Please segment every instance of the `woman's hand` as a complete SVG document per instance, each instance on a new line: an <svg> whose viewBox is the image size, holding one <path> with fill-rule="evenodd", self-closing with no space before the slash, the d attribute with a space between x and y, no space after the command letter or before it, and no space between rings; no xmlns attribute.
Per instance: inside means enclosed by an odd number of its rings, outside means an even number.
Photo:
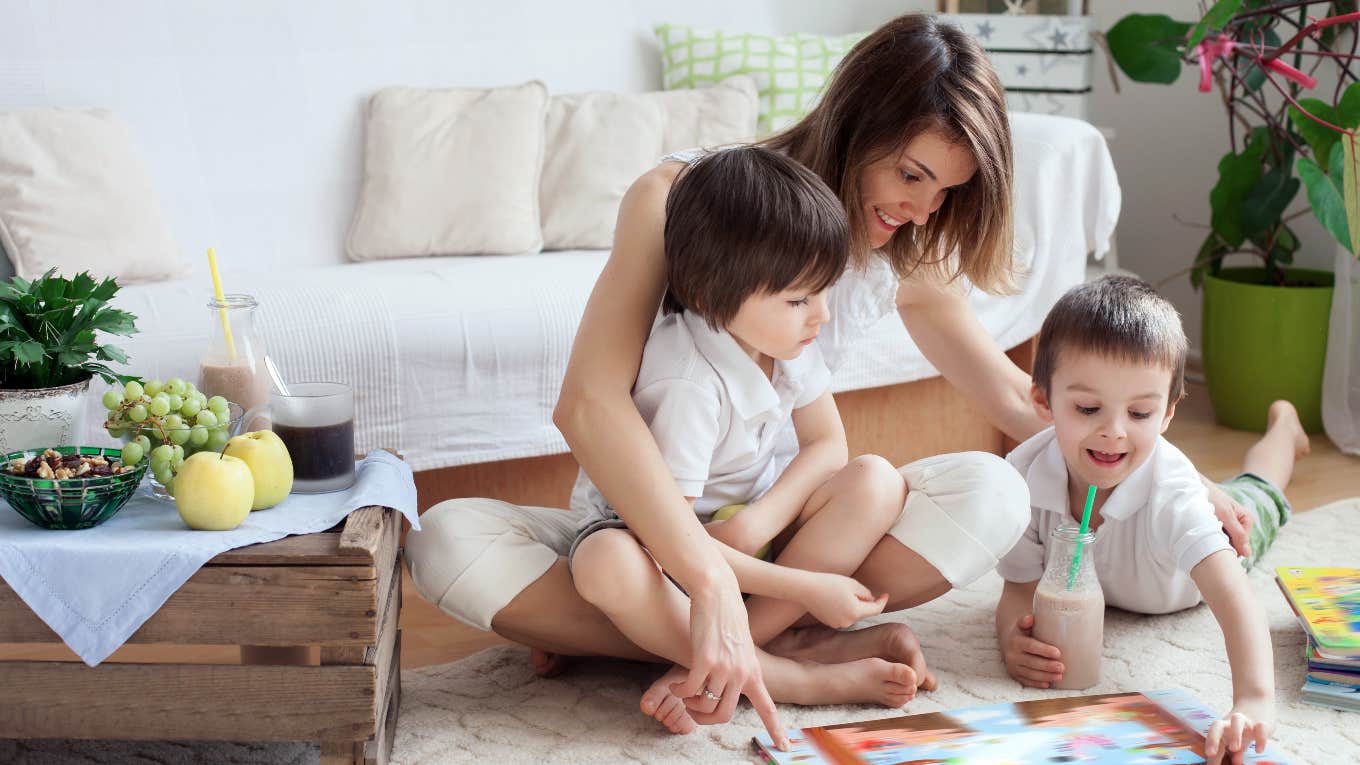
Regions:
<svg viewBox="0 0 1360 765"><path fill-rule="evenodd" d="M806 582L796 599L820 622L835 629L844 629L865 618L881 613L889 600L886 592L876 597L866 586L851 577L822 572L807 572Z"/></svg>
<svg viewBox="0 0 1360 765"><path fill-rule="evenodd" d="M714 586L691 594L690 628L693 665L686 680L671 686L672 693L683 699L693 718L701 724L724 723L729 722L741 695L748 697L778 749L788 751L789 743L775 706L765 686L756 650L750 634L747 613L734 577L729 574L716 582Z"/></svg>
<svg viewBox="0 0 1360 765"><path fill-rule="evenodd" d="M1264 751L1275 728L1273 701L1268 698L1241 699L1227 716L1213 723L1207 731L1205 755L1208 763L1230 762L1234 765L1241 765L1245 760L1247 748L1254 742L1258 754Z"/></svg>
<svg viewBox="0 0 1360 765"><path fill-rule="evenodd" d="M1022 685L1039 688L1046 688L1060 680L1065 669L1061 662L1061 651L1056 647L1038 640L1031 635L1035 617L1028 613L1021 616L1002 638L1003 661L1009 674Z"/></svg>

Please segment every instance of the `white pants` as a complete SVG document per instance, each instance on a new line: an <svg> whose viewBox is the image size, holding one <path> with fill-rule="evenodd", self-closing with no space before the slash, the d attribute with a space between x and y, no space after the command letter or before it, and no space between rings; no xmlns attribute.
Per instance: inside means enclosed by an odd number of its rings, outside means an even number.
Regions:
<svg viewBox="0 0 1360 765"><path fill-rule="evenodd" d="M405 550L417 591L451 616L478 629L490 630L492 618L569 550L579 531L599 516L580 511L520 506L493 499L469 498L444 501L421 516L422 531L408 533ZM888 533L924 558L955 587L966 585L993 568L1018 540L1029 521L1030 505L1026 482L1007 462L987 452L969 452L929 457L898 468L910 487L901 516Z"/></svg>

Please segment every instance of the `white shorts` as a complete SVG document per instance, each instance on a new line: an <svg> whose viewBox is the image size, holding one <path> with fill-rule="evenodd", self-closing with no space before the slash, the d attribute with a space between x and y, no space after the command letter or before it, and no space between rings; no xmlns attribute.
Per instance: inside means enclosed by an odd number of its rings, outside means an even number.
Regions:
<svg viewBox="0 0 1360 765"><path fill-rule="evenodd" d="M569 551L580 530L600 517L592 512L519 506L491 498L450 499L429 509L421 517L422 531L407 534L405 552L417 591L449 615L479 629L490 630L493 617ZM910 489L901 516L888 533L924 558L955 587L966 585L993 568L1018 540L1030 519L1030 502L1024 479L1003 459L985 452L967 452L926 458L899 468Z"/></svg>

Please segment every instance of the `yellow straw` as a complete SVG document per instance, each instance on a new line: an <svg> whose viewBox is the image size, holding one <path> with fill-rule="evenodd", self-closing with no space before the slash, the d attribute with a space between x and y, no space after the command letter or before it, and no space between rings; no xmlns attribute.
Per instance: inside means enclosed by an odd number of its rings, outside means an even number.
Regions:
<svg viewBox="0 0 1360 765"><path fill-rule="evenodd" d="M210 247L207 251L207 255L216 299L219 304L220 317L229 355L229 361L234 362L236 358L235 348L225 304L225 299L217 266L214 249Z"/></svg>

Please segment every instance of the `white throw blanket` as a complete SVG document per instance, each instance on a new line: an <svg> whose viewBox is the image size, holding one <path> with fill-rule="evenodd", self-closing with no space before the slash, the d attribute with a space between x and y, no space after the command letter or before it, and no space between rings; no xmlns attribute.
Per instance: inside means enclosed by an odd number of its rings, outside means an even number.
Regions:
<svg viewBox="0 0 1360 765"><path fill-rule="evenodd" d="M124 643L166 600L206 562L221 552L294 534L316 533L333 527L357 508L374 505L391 507L404 514L418 530L416 492L410 467L386 451L374 451L358 464L356 483L347 491L310 495L294 493L274 508L251 513L239 528L222 533L188 530L172 503L153 497L149 480L117 515L97 527L74 531L52 530L36 526L0 501L0 577L87 664L94 667Z"/></svg>

